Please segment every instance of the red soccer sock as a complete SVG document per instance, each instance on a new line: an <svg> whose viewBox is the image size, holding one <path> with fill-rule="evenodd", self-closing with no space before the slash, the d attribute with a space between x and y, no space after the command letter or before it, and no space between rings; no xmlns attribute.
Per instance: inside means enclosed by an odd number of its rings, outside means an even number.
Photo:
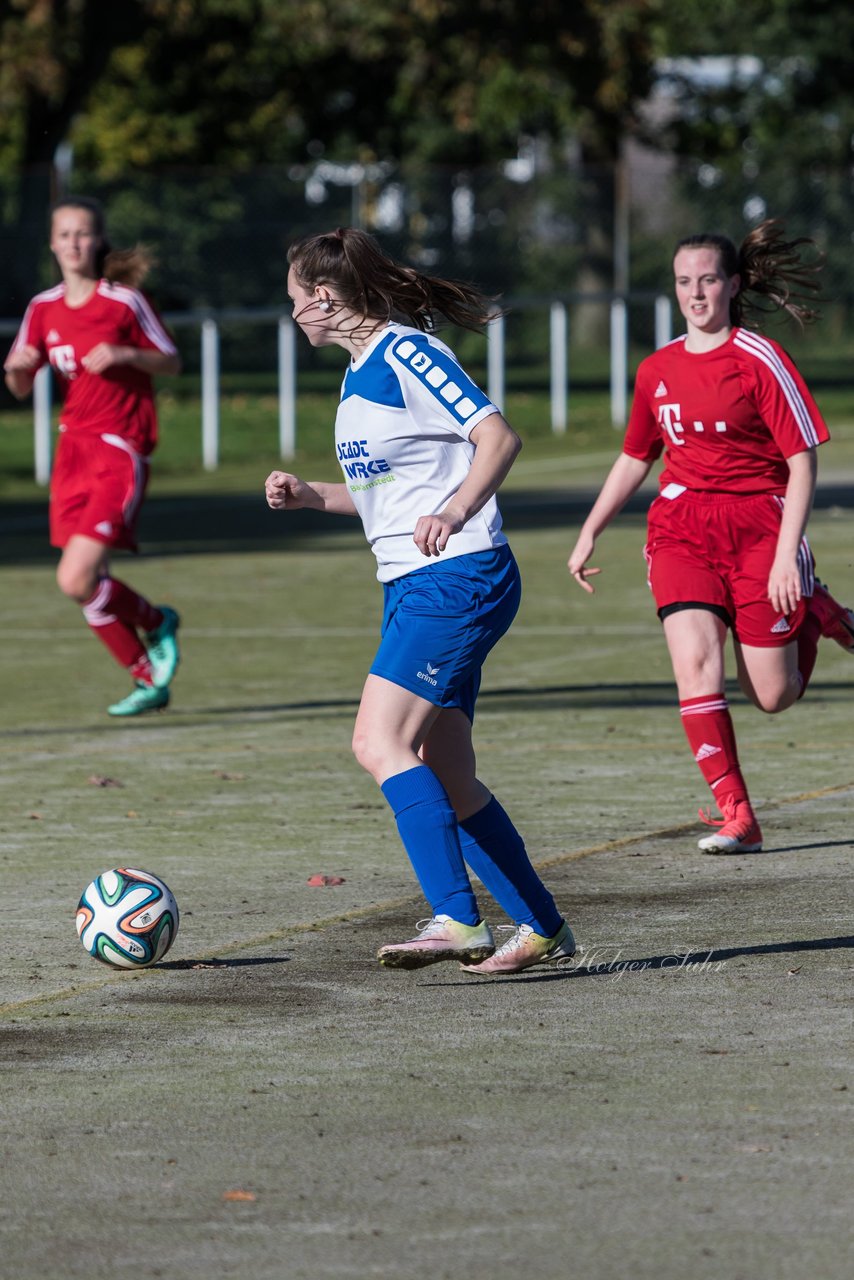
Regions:
<svg viewBox="0 0 854 1280"><path fill-rule="evenodd" d="M112 577L101 578L100 587L109 587L109 595L107 599L107 612L113 614L120 620L137 630L148 632L155 630L163 620L163 614L145 598L121 581Z"/></svg>
<svg viewBox="0 0 854 1280"><path fill-rule="evenodd" d="M819 641L822 635L821 624L818 618L812 611L808 610L797 636L798 671L801 679L801 691L798 697L803 697L809 683L816 661Z"/></svg>
<svg viewBox="0 0 854 1280"><path fill-rule="evenodd" d="M683 726L694 757L720 808L725 797L732 801L749 800L747 789L740 769L733 725L727 700L723 692L679 701Z"/></svg>
<svg viewBox="0 0 854 1280"><path fill-rule="evenodd" d="M139 624L146 630L153 629L157 622L150 627L145 624L155 617L162 620L162 614L122 583L105 576L100 581L93 596L83 605L84 617L92 630L122 666L130 669L135 679L146 680L145 671L150 670L145 647L136 629ZM143 623L133 622L134 618L144 619Z"/></svg>

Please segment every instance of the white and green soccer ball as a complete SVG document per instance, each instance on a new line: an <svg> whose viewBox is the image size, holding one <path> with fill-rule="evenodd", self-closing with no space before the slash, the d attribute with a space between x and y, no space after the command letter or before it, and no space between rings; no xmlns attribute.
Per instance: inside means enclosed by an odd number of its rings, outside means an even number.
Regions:
<svg viewBox="0 0 854 1280"><path fill-rule="evenodd" d="M156 876L138 869L121 867L101 873L85 889L78 904L76 916L77 931L86 950L95 958L113 967L132 969L150 966L162 959L173 943L178 930L179 912L175 898L166 884Z"/></svg>

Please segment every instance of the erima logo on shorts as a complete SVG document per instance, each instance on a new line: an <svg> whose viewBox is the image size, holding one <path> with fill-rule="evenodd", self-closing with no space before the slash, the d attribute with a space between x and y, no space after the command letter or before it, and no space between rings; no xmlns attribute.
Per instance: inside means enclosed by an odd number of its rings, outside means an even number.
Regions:
<svg viewBox="0 0 854 1280"><path fill-rule="evenodd" d="M426 667L426 673L421 671L416 672L417 678L428 683L432 686L437 686L436 676L441 668L432 666L428 661Z"/></svg>
<svg viewBox="0 0 854 1280"><path fill-rule="evenodd" d="M436 397L445 401L458 417L464 421L476 411L478 406L452 378L453 364L449 361L449 368L443 368L439 361L441 354L432 357L412 340L407 338L399 341L393 348L394 354L413 371Z"/></svg>

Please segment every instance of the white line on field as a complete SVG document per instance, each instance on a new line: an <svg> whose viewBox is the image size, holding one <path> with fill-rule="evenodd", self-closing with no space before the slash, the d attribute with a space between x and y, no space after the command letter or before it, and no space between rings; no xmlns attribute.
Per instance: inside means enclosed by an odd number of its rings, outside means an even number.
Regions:
<svg viewBox="0 0 854 1280"><path fill-rule="evenodd" d="M247 639L324 638L348 638L379 635L379 627L333 627L309 625L305 626L236 628L224 627L182 627L181 638L222 640L226 638ZM633 636L646 635L660 637L660 628L653 622L646 624L609 625L600 627L557 624L545 625L514 624L509 636ZM44 632L39 630L1 628L0 642L17 643L21 641L35 641L44 639ZM50 632L52 638L86 635L78 628L53 628Z"/></svg>

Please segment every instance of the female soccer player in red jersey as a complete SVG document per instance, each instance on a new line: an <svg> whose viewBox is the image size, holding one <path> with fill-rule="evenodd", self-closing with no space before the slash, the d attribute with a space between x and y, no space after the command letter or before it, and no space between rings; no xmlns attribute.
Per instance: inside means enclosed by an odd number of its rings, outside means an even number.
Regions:
<svg viewBox="0 0 854 1280"><path fill-rule="evenodd" d="M18 399L30 394L37 370L48 361L62 384L63 398L59 444L51 478L50 523L51 544L62 549L56 577L62 593L81 604L86 621L121 665L128 669L134 686L130 694L107 709L112 716L132 716L167 706L179 655L177 642L178 614L167 606L155 606L111 574L108 560L112 548L136 549L136 522L148 479L149 457L158 436L151 375L179 373L180 360L173 342L138 286L150 264L144 249L111 251L99 203L87 197L68 197L53 207L49 242L62 276L62 283L33 297L4 367L7 386Z"/></svg>
<svg viewBox="0 0 854 1280"><path fill-rule="evenodd" d="M728 628L732 631L740 687L759 709L772 713L784 710L803 695L814 666L819 636L828 636L854 654L854 614L836 602L814 576L814 561L804 535L816 484L816 447L830 437L818 409L794 363L780 345L743 324L745 318L777 307L803 323L816 317L802 299L817 288L814 266L799 260L800 240L787 241L780 223L770 219L752 230L738 250L725 236L694 235L678 243L674 261L675 291L688 331L640 363L625 441L568 559L569 572L588 593L598 568L587 567L597 537L640 485L658 456L665 454L659 493L650 508L645 552L652 589L673 666L683 725L694 756L723 817L699 816L720 830L698 841L703 852L720 853L760 850L763 840L741 771L725 689L724 648Z"/></svg>

